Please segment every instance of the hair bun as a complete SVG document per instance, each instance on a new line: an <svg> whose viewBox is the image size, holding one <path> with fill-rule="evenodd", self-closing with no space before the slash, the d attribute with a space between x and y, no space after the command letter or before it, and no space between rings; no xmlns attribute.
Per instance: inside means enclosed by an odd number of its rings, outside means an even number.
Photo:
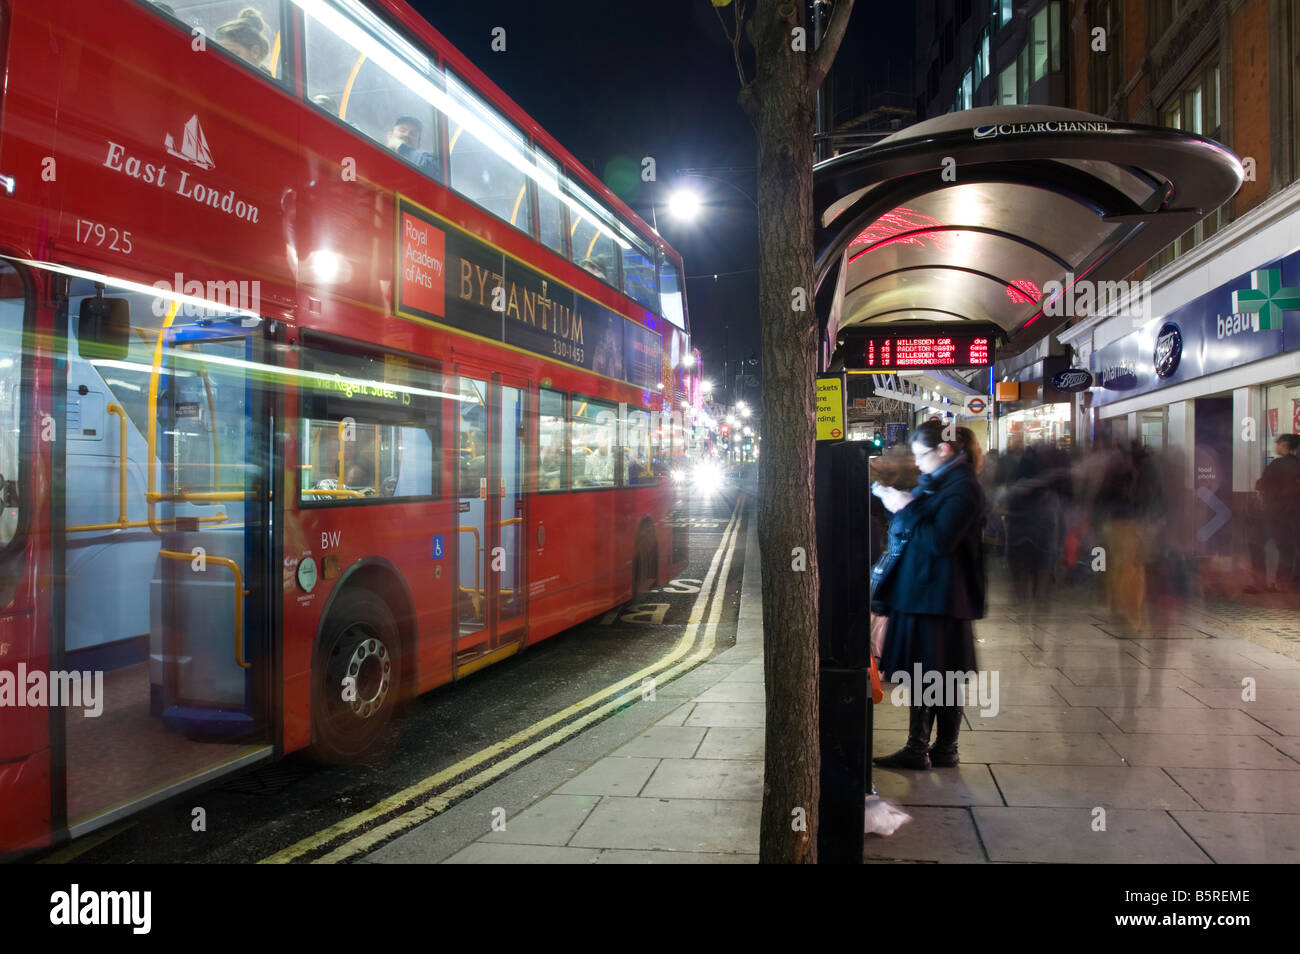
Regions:
<svg viewBox="0 0 1300 954"><path fill-rule="evenodd" d="M239 14L237 19L243 21L251 28L260 33L265 26L265 20L259 11L251 7L245 7Z"/></svg>

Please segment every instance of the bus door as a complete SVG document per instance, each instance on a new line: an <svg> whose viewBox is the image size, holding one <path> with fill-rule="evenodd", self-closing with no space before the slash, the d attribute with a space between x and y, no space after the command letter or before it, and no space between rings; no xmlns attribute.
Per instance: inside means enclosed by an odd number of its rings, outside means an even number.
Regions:
<svg viewBox="0 0 1300 954"><path fill-rule="evenodd" d="M504 647L516 647L524 637L526 589L523 538L525 524L524 463L526 459L527 426L525 412L527 390L524 382L497 374L474 375L462 367L458 371L457 474L459 506L456 643L455 656L458 672L464 663Z"/></svg>
<svg viewBox="0 0 1300 954"><path fill-rule="evenodd" d="M200 783L218 771L269 757L270 659L267 587L270 543L271 414L276 382L266 374L260 320L74 278L69 293L64 462L56 471L56 501L63 500L61 599L64 622L56 636L65 668L103 680L98 714L63 708L66 827L75 836L134 808Z"/></svg>

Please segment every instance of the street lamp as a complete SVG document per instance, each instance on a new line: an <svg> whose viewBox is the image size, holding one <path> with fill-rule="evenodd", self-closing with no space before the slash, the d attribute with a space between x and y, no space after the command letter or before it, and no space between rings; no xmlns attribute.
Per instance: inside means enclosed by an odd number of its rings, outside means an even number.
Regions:
<svg viewBox="0 0 1300 954"><path fill-rule="evenodd" d="M698 217L702 204L699 194L692 190L680 187L669 196L668 207L674 218L687 222L693 221Z"/></svg>

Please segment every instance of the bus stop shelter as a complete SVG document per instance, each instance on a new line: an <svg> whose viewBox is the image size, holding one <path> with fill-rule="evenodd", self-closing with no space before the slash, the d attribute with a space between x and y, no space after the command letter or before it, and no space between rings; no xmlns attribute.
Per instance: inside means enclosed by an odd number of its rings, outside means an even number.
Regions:
<svg viewBox="0 0 1300 954"><path fill-rule="evenodd" d="M880 330L987 329L998 357L1014 356L1063 326L1071 316L1057 299L1073 302L1076 283L1123 282L1156 254L1233 196L1244 179L1241 161L1217 142L1177 130L1122 123L1071 109L1040 106L986 107L953 113L915 124L874 144L820 163L814 169L815 286L823 371L839 370L863 359L858 344ZM822 795L819 855L823 860L860 861L864 798L870 779L869 603L864 584L870 556L866 447L859 441L818 447L816 501L821 579Z"/></svg>

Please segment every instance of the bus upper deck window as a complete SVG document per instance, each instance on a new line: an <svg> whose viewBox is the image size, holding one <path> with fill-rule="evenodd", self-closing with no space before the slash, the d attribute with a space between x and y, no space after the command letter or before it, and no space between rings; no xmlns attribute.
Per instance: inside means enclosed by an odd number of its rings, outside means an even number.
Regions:
<svg viewBox="0 0 1300 954"><path fill-rule="evenodd" d="M151 4L159 11L190 27L195 36L207 36L214 45L264 75L283 82L283 62L284 46L281 28L281 4L274 0L168 0Z"/></svg>
<svg viewBox="0 0 1300 954"><path fill-rule="evenodd" d="M321 20L309 15L305 22L305 72L307 101L328 115L339 120L435 180L442 180L440 116L430 102L440 94L444 83L440 69L430 58L380 22L354 22L355 30L341 30L336 19ZM380 59L373 55L377 43L390 55ZM351 13L341 9L339 15L351 18Z"/></svg>

